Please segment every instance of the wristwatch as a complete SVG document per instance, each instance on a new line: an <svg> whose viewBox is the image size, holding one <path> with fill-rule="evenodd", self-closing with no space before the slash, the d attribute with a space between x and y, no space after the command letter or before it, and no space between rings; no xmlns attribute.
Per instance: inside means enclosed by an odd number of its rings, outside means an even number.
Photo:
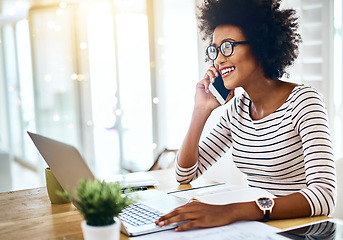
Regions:
<svg viewBox="0 0 343 240"><path fill-rule="evenodd" d="M275 203L273 199L272 198L264 197L260 197L262 198L258 198L256 201L257 206L263 211L264 215L263 219L261 220L264 222L269 220L270 213L271 213Z"/></svg>

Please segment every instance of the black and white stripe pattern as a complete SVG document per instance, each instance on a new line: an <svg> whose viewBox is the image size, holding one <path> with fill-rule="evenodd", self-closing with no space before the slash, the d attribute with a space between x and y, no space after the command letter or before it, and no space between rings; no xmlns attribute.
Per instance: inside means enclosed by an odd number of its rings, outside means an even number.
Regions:
<svg viewBox="0 0 343 240"><path fill-rule="evenodd" d="M310 87L303 85L297 85L284 104L275 112L260 120L252 120L249 113L249 109L251 101L246 93L236 98L231 107L221 118L219 122L212 131L199 145L199 159L196 165L187 169L176 166L177 180L181 183L188 183L202 174L211 166L231 147L233 160L238 168L247 175L248 184L253 187L259 187L267 190L277 196L281 196L300 191L310 203L312 215L328 215L333 211L336 197L336 186L335 167L332 146L329 133L326 109L317 91Z"/></svg>

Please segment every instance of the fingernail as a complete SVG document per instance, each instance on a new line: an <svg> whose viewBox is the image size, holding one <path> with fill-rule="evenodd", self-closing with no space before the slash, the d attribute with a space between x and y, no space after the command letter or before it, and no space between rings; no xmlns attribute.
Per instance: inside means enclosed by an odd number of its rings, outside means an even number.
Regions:
<svg viewBox="0 0 343 240"><path fill-rule="evenodd" d="M159 226L163 226L164 225L164 221L162 221L158 223Z"/></svg>

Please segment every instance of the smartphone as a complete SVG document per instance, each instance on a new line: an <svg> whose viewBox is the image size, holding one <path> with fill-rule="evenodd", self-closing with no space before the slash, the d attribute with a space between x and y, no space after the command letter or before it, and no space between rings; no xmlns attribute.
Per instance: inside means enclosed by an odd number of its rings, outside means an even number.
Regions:
<svg viewBox="0 0 343 240"><path fill-rule="evenodd" d="M225 104L225 103L230 92L230 90L226 88L225 88L223 80L221 75L219 73L219 76L215 78L215 79L214 83L210 83L209 88L210 92L215 96L217 100L221 105Z"/></svg>

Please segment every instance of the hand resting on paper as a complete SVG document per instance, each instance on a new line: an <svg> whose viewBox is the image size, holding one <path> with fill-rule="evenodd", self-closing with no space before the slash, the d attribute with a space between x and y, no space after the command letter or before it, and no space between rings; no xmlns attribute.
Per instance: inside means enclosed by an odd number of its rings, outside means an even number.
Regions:
<svg viewBox="0 0 343 240"><path fill-rule="evenodd" d="M248 221L257 220L261 220L264 216L263 212L259 209L254 201L246 202L233 203L222 205L213 205L196 201L192 201L175 209L171 212L159 218L155 223L157 226L164 226L178 222L185 222L177 227L174 231L183 231L195 228L201 228L221 226L244 220ZM311 211L306 198L300 193L294 193L286 196L274 198L275 205L270 215L270 219L283 219L310 216Z"/></svg>
<svg viewBox="0 0 343 240"><path fill-rule="evenodd" d="M176 228L175 231L183 231L195 228L200 228L221 226L225 225L241 220L239 212L240 207L239 207L242 203L229 204L225 205L212 205L196 201L192 201L177 208L171 212L159 218L155 223L159 226L165 226L173 223L186 221L185 223Z"/></svg>

